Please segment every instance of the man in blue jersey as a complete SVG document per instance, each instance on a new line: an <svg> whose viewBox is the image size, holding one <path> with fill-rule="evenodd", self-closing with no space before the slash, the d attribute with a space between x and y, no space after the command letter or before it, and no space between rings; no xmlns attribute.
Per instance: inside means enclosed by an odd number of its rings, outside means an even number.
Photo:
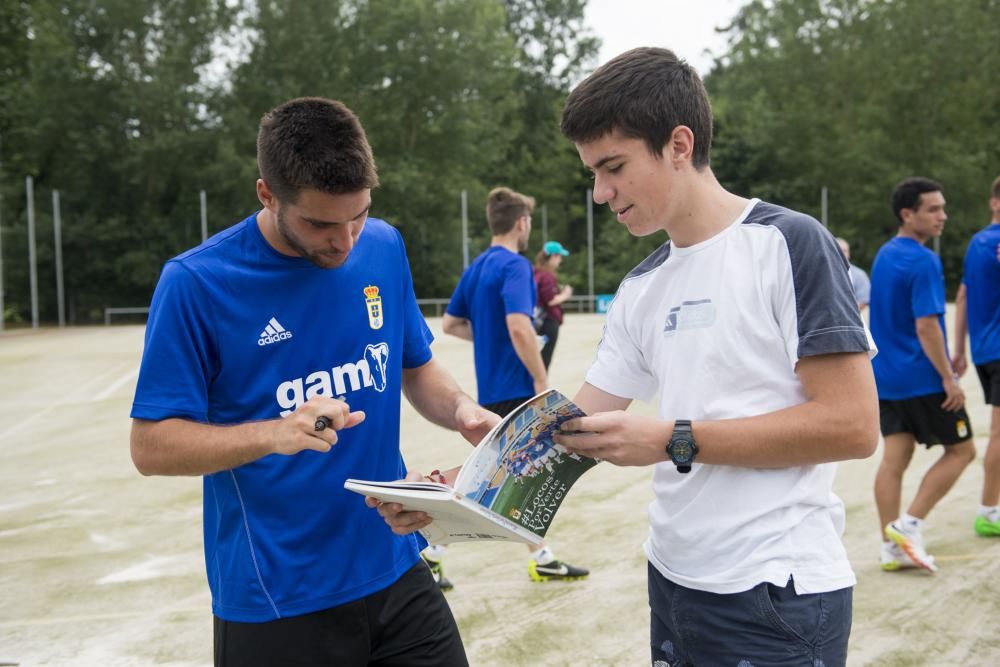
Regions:
<svg viewBox="0 0 1000 667"><path fill-rule="evenodd" d="M965 255L963 282L957 294L955 319L956 349L953 364L957 373L962 376L967 368L965 338L967 330L971 343L972 358L984 392L986 404L992 406L989 440L984 460L984 479L979 514L975 517L974 528L978 535L991 537L1000 536L1000 417L1000 176L993 181L989 203L993 219L990 225L973 236Z"/></svg>
<svg viewBox="0 0 1000 667"><path fill-rule="evenodd" d="M975 455L971 425L964 407L965 397L950 361L945 330L945 287L941 259L923 245L930 239L941 235L947 217L941 184L929 179L916 177L899 182L892 194L892 206L899 225L897 235L881 247L873 263L870 327L879 351L873 362L880 403L880 421L884 442L883 458L876 475L874 489L882 539L880 563L883 570L892 571L914 566L935 572L934 558L925 551L921 527L929 512L951 488ZM902 477L912 458L917 441L928 446L943 444L943 453L925 474L906 512L900 514Z"/></svg>
<svg viewBox="0 0 1000 667"><path fill-rule="evenodd" d="M527 249L534 203L533 198L500 186L489 192L485 215L491 232L491 245L473 261L463 274L451 298L443 318L443 332L473 342L479 404L504 417L523 402L547 388L547 374L532 321L537 294L532 265L521 253ZM551 550L543 543L533 550L528 565L529 576L533 581L574 580L587 577L588 570L557 560ZM434 546L425 553L441 582L450 587L441 571L442 548Z"/></svg>
<svg viewBox="0 0 1000 667"><path fill-rule="evenodd" d="M257 194L263 209L165 264L151 304L142 363L132 414L131 450L134 464L145 475L203 475L205 559L213 601L215 665L467 665L455 619L418 552L426 544L414 535L397 537L363 498L342 488L347 477L392 481L408 474L399 449L401 391L427 419L478 442L497 420L459 390L452 378L431 358L431 335L416 304L406 253L400 234L384 221L368 217L378 177L367 138L356 116L339 101L304 97L286 102L264 115L259 128Z"/></svg>

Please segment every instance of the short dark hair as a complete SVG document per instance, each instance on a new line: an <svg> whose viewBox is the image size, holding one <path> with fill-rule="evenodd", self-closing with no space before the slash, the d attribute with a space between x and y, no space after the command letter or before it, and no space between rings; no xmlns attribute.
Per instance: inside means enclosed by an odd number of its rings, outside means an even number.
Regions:
<svg viewBox="0 0 1000 667"><path fill-rule="evenodd" d="M993 182L991 188L991 197L998 199L1000 199L1000 175Z"/></svg>
<svg viewBox="0 0 1000 667"><path fill-rule="evenodd" d="M900 226L903 222L900 212L904 209L915 210L919 209L921 197L924 193L933 192L944 192L941 184L931 179L923 177L910 177L898 183L893 190L891 200L893 212Z"/></svg>
<svg viewBox="0 0 1000 667"><path fill-rule="evenodd" d="M371 148L358 118L349 108L339 101L316 97L304 97L288 101L269 111L261 118L257 144L257 159L261 177L278 199L294 203L302 189L313 189L330 194L346 194L378 186L378 176Z"/></svg>
<svg viewBox="0 0 1000 667"><path fill-rule="evenodd" d="M534 198L521 194L506 187L498 187L489 192L486 210L487 221L492 235L499 236L510 232L518 219L524 216L530 216L535 206Z"/></svg>
<svg viewBox="0 0 1000 667"><path fill-rule="evenodd" d="M565 136L577 144L597 140L616 129L628 137L643 140L651 153L658 158L676 126L684 125L691 129L694 136L692 163L696 169L708 166L712 139L712 113L708 95L700 78L693 68L666 48L640 47L623 53L604 64L577 86L568 97L562 114L561 129Z"/></svg>

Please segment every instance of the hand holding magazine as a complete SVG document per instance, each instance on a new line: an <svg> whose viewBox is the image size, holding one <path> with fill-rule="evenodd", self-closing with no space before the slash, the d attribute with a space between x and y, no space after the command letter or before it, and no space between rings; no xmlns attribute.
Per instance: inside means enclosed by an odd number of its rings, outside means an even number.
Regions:
<svg viewBox="0 0 1000 667"><path fill-rule="evenodd" d="M498 423L469 455L458 474L454 487L432 482L389 481L385 482L348 479L343 486L349 490L387 502L402 504L406 510L426 512L434 520L420 531L431 544L486 540L516 541L535 544L541 541L569 489L584 472L596 464L597 460L570 452L554 442L552 437L565 420L586 415L574 404L557 390L548 390L526 401Z"/></svg>

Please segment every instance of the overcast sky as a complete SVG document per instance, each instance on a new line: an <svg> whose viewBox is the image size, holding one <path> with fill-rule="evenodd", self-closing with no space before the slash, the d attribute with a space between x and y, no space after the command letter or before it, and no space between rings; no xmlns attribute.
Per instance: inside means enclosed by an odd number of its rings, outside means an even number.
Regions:
<svg viewBox="0 0 1000 667"><path fill-rule="evenodd" d="M714 32L714 27L725 26L747 0L589 0L585 16L586 22L603 41L599 62L601 64L622 52L638 46L657 46L669 48L693 65L701 75L707 74L712 62L712 58L703 52L707 48L720 53L725 44L724 38Z"/></svg>

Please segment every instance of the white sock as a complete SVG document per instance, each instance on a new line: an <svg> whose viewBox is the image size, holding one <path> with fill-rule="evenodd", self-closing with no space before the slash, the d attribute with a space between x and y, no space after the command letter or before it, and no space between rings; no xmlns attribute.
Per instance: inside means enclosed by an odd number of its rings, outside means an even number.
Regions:
<svg viewBox="0 0 1000 667"><path fill-rule="evenodd" d="M447 546L443 545L430 545L423 550L422 554L428 558L435 561L439 561L443 559L447 552Z"/></svg>
<svg viewBox="0 0 1000 667"><path fill-rule="evenodd" d="M903 512L900 516L900 520L903 524L905 528L919 532L922 528L923 520Z"/></svg>
<svg viewBox="0 0 1000 667"><path fill-rule="evenodd" d="M546 545L531 553L531 558L541 565L545 565L550 563L556 559L553 553Z"/></svg>
<svg viewBox="0 0 1000 667"><path fill-rule="evenodd" d="M1000 507L996 506L990 506L980 505L979 515L986 517L989 521L993 522L1000 521Z"/></svg>

